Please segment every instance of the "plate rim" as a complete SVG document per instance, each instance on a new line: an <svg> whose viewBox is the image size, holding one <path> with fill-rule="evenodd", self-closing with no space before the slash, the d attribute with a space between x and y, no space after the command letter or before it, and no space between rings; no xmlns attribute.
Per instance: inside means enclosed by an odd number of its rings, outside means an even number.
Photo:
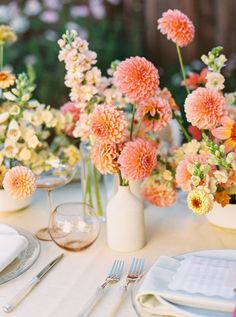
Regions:
<svg viewBox="0 0 236 317"><path fill-rule="evenodd" d="M2 282L0 280L0 286L5 284L20 277L20 276L26 272L35 264L39 257L41 253L41 245L39 241L34 234L27 230L23 228L16 226L12 225L8 225L17 231L18 233L22 235L28 240L27 236L24 235L27 234L31 236L34 240L36 243L39 250L38 254L37 255L32 262L30 266L23 269L18 275L7 280ZM15 261L21 254L27 250L27 249L23 250L14 260Z"/></svg>

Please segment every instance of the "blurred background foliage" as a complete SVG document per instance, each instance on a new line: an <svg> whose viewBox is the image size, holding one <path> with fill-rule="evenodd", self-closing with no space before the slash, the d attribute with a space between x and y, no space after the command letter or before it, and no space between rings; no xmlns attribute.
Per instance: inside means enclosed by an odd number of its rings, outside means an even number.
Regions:
<svg viewBox="0 0 236 317"><path fill-rule="evenodd" d="M181 80L177 58L174 45L156 30L156 21L167 8L177 8L189 15L196 27L196 38L193 44L183 50L184 60L188 63L187 71L201 71L202 65L197 59L213 47L219 45L225 46L225 53L229 60L225 73L227 79L225 88L229 91L236 90L235 70L236 66L236 43L233 39L235 26L233 19L236 9L236 0L112 0L20 0L16 1L0 0L0 24L9 24L15 29L18 35L18 41L6 50L5 63L13 66L16 73L25 70L27 63L34 66L37 77L37 84L36 97L42 102L57 107L68 100L68 92L64 84L64 65L57 60L58 49L57 41L66 29L76 29L81 37L90 41L90 48L98 53L98 64L104 75L112 60L117 59L121 60L127 57L136 55L145 56L156 64L159 69L162 86L168 86L179 104L183 103L185 95L185 90L179 86Z"/></svg>

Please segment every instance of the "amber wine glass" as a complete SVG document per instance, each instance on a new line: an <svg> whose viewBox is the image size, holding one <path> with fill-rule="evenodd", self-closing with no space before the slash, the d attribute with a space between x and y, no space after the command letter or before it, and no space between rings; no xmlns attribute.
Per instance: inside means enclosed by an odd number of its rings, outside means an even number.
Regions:
<svg viewBox="0 0 236 317"><path fill-rule="evenodd" d="M46 172L39 175L36 180L37 188L46 191L48 199L48 203L49 213L51 214L53 210L52 197L52 191L57 188L61 187L69 183L73 178L76 172L77 168L77 166L73 166L73 167L65 164L61 164L57 167L53 168ZM40 240L46 241L50 241L52 240L47 227L41 229L36 232L36 237Z"/></svg>

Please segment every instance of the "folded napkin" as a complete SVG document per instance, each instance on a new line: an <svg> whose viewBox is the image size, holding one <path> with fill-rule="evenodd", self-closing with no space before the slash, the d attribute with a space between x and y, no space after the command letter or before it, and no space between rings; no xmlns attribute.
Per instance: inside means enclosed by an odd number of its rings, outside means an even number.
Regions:
<svg viewBox="0 0 236 317"><path fill-rule="evenodd" d="M224 298L218 295L208 296L199 293L198 289L196 293L192 291L188 292L180 288L182 287L186 289L187 284L183 282L183 287L179 281L177 273L181 271L182 267L182 261L172 258L164 256L161 256L148 272L136 296L136 302L139 307L141 307L148 312L155 315L168 316L183 317L183 312L177 308L185 307L188 312L193 314L193 315L186 313L186 316L193 316L196 308L201 309L215 310L215 316L222 316L223 312L232 312L235 306L236 300L234 294L231 296L226 292ZM208 285L207 291L209 292L210 286ZM187 279L187 275L185 271L186 280ZM235 268L234 263L231 265ZM188 256L184 258L187 260Z"/></svg>
<svg viewBox="0 0 236 317"><path fill-rule="evenodd" d="M9 226L0 224L0 272L4 270L8 265L18 257L21 252L27 248L28 244L28 243L27 239L23 236L18 234L18 232L14 229Z"/></svg>

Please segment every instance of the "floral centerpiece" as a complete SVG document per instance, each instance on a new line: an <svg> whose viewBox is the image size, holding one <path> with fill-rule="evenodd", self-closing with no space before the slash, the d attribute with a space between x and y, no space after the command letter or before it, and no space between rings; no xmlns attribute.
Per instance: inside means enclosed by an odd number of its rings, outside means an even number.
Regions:
<svg viewBox="0 0 236 317"><path fill-rule="evenodd" d="M0 101L1 105L0 110L0 188L5 175L10 168L21 165L28 167L36 174L40 174L50 169L60 162L76 165L79 159L79 153L76 147L70 143L69 139L63 143L58 141L58 139L64 138L64 132L72 123L71 117L49 106L40 103L33 98L33 93L36 87L34 81L34 74L33 69L29 68L27 72L16 75L6 68L3 69L3 50L6 43L11 41L16 40L16 35L8 26L2 25L0 28L0 90L1 88Z"/></svg>

